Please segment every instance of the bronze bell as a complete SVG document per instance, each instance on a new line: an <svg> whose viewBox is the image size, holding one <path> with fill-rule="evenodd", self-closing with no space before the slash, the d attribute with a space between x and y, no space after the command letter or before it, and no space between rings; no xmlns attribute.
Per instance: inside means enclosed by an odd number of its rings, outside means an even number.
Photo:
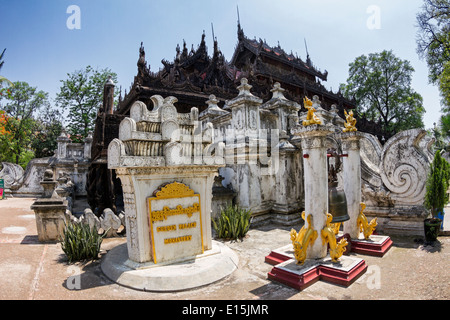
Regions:
<svg viewBox="0 0 450 320"><path fill-rule="evenodd" d="M337 180L329 184L328 202L329 204L329 212L333 217L332 223L337 223L346 221L350 219L348 213L346 197L345 193L343 189L337 187L338 185Z"/></svg>

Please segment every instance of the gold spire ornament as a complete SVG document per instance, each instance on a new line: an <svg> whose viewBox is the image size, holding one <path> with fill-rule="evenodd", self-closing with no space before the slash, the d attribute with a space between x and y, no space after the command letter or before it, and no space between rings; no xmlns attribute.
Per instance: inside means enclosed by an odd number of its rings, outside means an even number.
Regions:
<svg viewBox="0 0 450 320"><path fill-rule="evenodd" d="M363 212L366 208L366 204L361 202L360 204L361 206L361 210L357 218L357 225L360 229L360 232L363 232L364 236L364 237L367 241L373 233L377 225L377 218L372 219L369 223L367 217L365 216Z"/></svg>
<svg viewBox="0 0 450 320"><path fill-rule="evenodd" d="M343 132L355 132L357 131L356 124L356 120L354 117L353 111L351 109L349 113L345 110L344 111L346 119L346 123L344 123L345 129L344 127Z"/></svg>
<svg viewBox="0 0 450 320"><path fill-rule="evenodd" d="M294 229L291 230L290 235L291 240L293 244L294 250L294 254L297 264L303 264L306 259L308 246L312 246L317 238L318 236L318 232L314 230L312 226L313 217L310 213L307 218L308 225L307 229L304 225L298 234ZM303 210L302 214L302 218L305 219L305 213Z"/></svg>
<svg viewBox="0 0 450 320"><path fill-rule="evenodd" d="M338 260L343 254L348 243L346 239L342 238L337 244L337 242L334 229L331 223L333 219L333 215L327 212L327 217L326 226L322 229L321 233L322 243L324 245L329 244L329 253L331 258L333 262L338 262Z"/></svg>
<svg viewBox="0 0 450 320"><path fill-rule="evenodd" d="M313 113L317 110L313 107L313 102L309 99L306 96L303 101L304 101L304 107L308 110L306 118L307 119L303 121L303 126L309 126L314 124L318 124L320 125L323 123L322 122L318 116Z"/></svg>

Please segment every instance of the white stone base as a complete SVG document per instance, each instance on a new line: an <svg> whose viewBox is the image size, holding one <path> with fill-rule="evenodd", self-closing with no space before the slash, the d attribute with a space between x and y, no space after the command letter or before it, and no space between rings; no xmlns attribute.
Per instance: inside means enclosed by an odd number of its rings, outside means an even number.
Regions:
<svg viewBox="0 0 450 320"><path fill-rule="evenodd" d="M111 280L121 285L139 290L160 292L181 291L211 284L228 276L237 269L239 259L235 253L225 245L216 241L212 241L212 249L200 255L174 263L166 264L155 264L151 262L143 263L137 263L128 259L127 244L120 245L109 251L102 262L101 267L104 274Z"/></svg>

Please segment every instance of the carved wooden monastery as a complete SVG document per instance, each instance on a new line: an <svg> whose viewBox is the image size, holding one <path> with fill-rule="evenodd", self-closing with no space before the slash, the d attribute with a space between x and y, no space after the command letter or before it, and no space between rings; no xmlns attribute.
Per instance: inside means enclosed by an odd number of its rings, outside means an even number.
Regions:
<svg viewBox="0 0 450 320"><path fill-rule="evenodd" d="M204 32L198 49L177 46L174 62L162 60L164 67L158 72L152 72L147 64L143 45L139 48L138 71L129 91L119 97L118 107L114 109L114 83L108 82L105 86L103 107L98 112L93 138L91 160L87 182L88 203L99 215L106 207L116 211L123 206L121 184L114 171L107 168L107 149L111 141L119 136L119 126L123 119L129 116L131 107L137 102L146 104L148 110L154 109L154 96L172 97L178 113L188 114L194 106L199 110L198 120L206 127L207 121L213 125L215 143L223 142L226 146L224 151L226 166L219 170L224 185L236 192L236 202L252 210L256 221L270 221L287 224L298 222L304 199L303 172L301 157L301 139L290 131L307 115L302 103L305 97L312 99L318 114L326 124L333 127L336 133L342 132L345 110L355 109L355 103L344 98L340 92L334 93L323 86L319 81L326 81L328 73L319 71L307 56L306 62L292 54L288 54L279 46L271 47L265 41L248 39L238 23L238 42L231 60L227 61L220 50L215 38L212 58L208 54ZM399 211L392 210L397 200L404 212L421 205L419 198L424 189L422 184L410 183L421 176L422 169L413 168L404 172L420 172L406 182L411 185L405 186L403 175L399 180L395 175L404 174L396 171L394 158L389 165L390 174L385 174L382 168L384 159L391 151L382 146L378 140L383 134L377 125L359 117L355 112L358 130L367 137L361 141L362 161L363 194L368 202L373 204L373 215L383 214L388 220ZM422 132L409 132L417 138L414 143L424 149L421 153L420 168L425 167L430 157ZM329 138L329 147L340 153L341 145L337 135ZM227 130L233 133L233 141L228 141ZM396 141L385 144L395 149ZM272 171L275 159L280 166ZM405 191L409 198L401 202ZM277 128L277 137L270 134ZM395 193L398 184L399 190L399 196ZM415 200L408 202L412 196ZM367 212L370 216L370 207Z"/></svg>

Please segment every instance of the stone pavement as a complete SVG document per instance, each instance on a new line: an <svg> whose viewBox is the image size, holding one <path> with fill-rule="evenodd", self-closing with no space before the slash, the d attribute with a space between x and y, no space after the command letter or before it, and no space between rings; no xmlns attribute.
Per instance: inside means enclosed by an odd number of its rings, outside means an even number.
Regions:
<svg viewBox="0 0 450 320"><path fill-rule="evenodd" d="M422 300L435 299L450 299L450 275L448 267L450 260L450 237L442 235L434 245L425 245L421 237L391 237L395 244L383 258L358 255L364 259L368 266L367 272L348 288L319 281L301 292L267 279L267 273L271 270L272 266L264 262L264 257L273 250L289 243L289 228L267 226L250 230L247 237L242 241L225 243L239 255L238 269L230 276L211 285L188 291L161 293L138 291L117 285L104 276L100 268L100 261L69 265L58 243L46 244L38 243L34 214L30 207L35 199L10 198L0 201L0 299L28 300L57 299L101 300L108 299L155 300L295 300L328 299L350 300L383 299L418 299ZM125 242L125 238L104 239L102 250L102 257L109 250Z"/></svg>

